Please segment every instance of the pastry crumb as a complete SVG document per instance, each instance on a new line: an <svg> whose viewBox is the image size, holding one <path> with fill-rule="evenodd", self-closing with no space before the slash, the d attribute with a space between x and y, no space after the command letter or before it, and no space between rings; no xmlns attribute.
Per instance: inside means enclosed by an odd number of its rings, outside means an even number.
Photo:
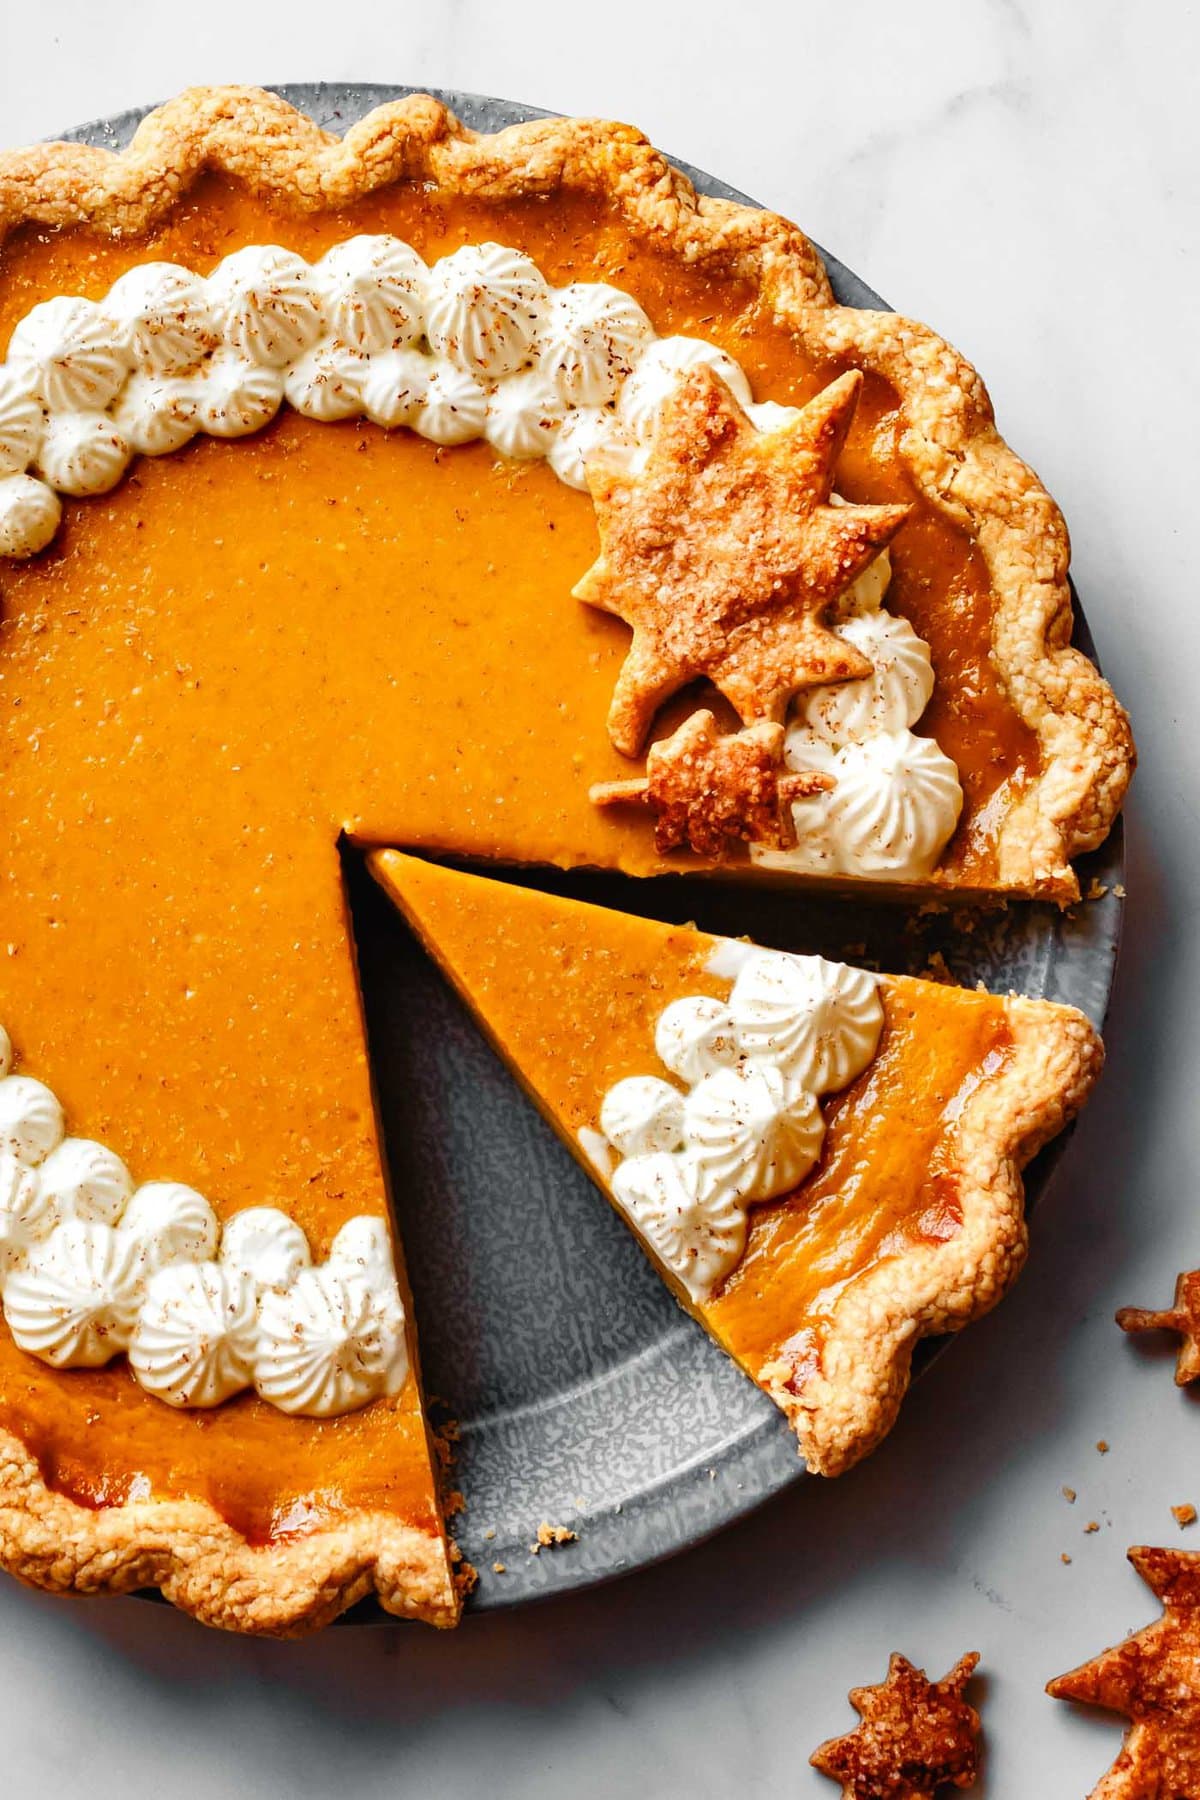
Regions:
<svg viewBox="0 0 1200 1800"><path fill-rule="evenodd" d="M1100 1529L1099 1521L1093 1520L1089 1520L1084 1528L1085 1534L1090 1534L1097 1533Z"/></svg>
<svg viewBox="0 0 1200 1800"><path fill-rule="evenodd" d="M1060 1558L1061 1562L1065 1565L1071 1565L1073 1558L1065 1551L1061 1553Z"/></svg>
<svg viewBox="0 0 1200 1800"><path fill-rule="evenodd" d="M956 985L954 977L941 951L935 951L928 957L924 973L927 979L946 985Z"/></svg>
<svg viewBox="0 0 1200 1800"><path fill-rule="evenodd" d="M1093 878L1085 896L1088 901L1095 901L1104 897L1109 891L1108 885L1103 883L1097 878Z"/></svg>
<svg viewBox="0 0 1200 1800"><path fill-rule="evenodd" d="M1071 1504L1075 1504L1077 1497L1076 1490L1067 1486L1063 1486L1061 1490L1063 1497Z"/></svg>
<svg viewBox="0 0 1200 1800"><path fill-rule="evenodd" d="M530 1544L529 1549L530 1554L535 1556L539 1554L543 1548L555 1548L578 1540L578 1534L569 1528L561 1525L554 1525L544 1520L537 1528L536 1541Z"/></svg>
<svg viewBox="0 0 1200 1800"><path fill-rule="evenodd" d="M1126 890L1123 884L1118 883L1113 885L1112 892L1115 897L1122 900L1126 899Z"/></svg>
<svg viewBox="0 0 1200 1800"><path fill-rule="evenodd" d="M495 1539L496 1535L496 1528L490 1527L483 1533L485 1541L491 1541Z"/></svg>
<svg viewBox="0 0 1200 1800"><path fill-rule="evenodd" d="M494 1561L492 1565L493 1572L497 1574L502 1574L507 1572L507 1565L499 1561Z"/></svg>
<svg viewBox="0 0 1200 1800"><path fill-rule="evenodd" d="M1181 1529L1189 1527L1195 1523L1198 1516L1196 1506L1190 1503L1184 1503L1170 1507L1172 1515Z"/></svg>
<svg viewBox="0 0 1200 1800"><path fill-rule="evenodd" d="M1110 1446L1107 1440L1102 1439L1096 1442L1096 1449L1099 1454L1104 1455L1109 1454Z"/></svg>

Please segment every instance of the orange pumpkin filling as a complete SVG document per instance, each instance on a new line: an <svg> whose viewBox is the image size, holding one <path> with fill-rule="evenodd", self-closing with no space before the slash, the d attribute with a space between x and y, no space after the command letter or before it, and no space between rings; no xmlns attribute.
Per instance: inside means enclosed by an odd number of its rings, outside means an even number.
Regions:
<svg viewBox="0 0 1200 1800"><path fill-rule="evenodd" d="M647 819L593 808L589 785L630 772L608 743L604 720L628 632L569 596L597 551L592 504L539 465L503 463L482 443L450 451L363 423L319 424L286 412L264 434L235 445L203 440L158 461L141 460L113 494L72 505L51 549L1 576L0 691L7 839L0 905L0 1012L28 1070L56 1089L74 1132L112 1145L139 1176L193 1182L224 1216L252 1203L281 1204L322 1255L345 1218L388 1209L336 846L340 837L504 859L661 870ZM59 1375L24 1355L0 1332L0 1423L29 1442L51 1484L94 1506L142 1493L202 1497L253 1539L302 1529L345 1510L383 1507L436 1532L435 1487L414 1376L398 1399L326 1423L287 1418L249 1397L207 1413L175 1413L138 1390L122 1367ZM759 398L801 402L838 371L809 363L745 288L681 266L633 239L614 211L579 197L492 206L395 186L345 211L289 217L207 177L154 233L138 243L83 232L18 231L0 251L0 342L36 301L60 292L98 296L133 262L167 257L204 271L241 244L280 241L309 257L356 231L393 231L429 257L488 237L526 249L552 281L607 279L637 295L658 330L711 338L744 364ZM987 1005L924 1013L917 1033L900 986L889 990L889 1036L873 1070L831 1109L831 1146L803 1204L760 1208L746 1260L712 1309L712 1327L747 1363L776 1353L787 1321L757 1303L764 1267L788 1261L805 1318L819 1319L823 1294L905 1232L949 1229L954 1206L925 1175L946 1101L1004 1048ZM1037 766L1037 743L1016 717L987 661L991 596L979 552L919 496L900 463L895 395L868 378L838 478L850 499L908 501L888 602L930 642L939 684L921 725L958 764L967 804L943 869L967 887L994 881L993 823ZM647 1013L608 1001L580 1080L592 1092L645 1057ZM902 1159L881 1126L917 1059L934 1100L927 1120L908 1118Z"/></svg>

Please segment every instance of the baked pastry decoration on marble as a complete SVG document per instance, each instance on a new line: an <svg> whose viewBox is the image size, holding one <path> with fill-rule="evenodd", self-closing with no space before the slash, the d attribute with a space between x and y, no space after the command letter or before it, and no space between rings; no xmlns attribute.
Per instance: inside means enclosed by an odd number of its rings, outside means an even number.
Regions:
<svg viewBox="0 0 1200 1800"><path fill-rule="evenodd" d="M882 975L639 918L383 850L370 865L522 1084L624 1218L681 1303L787 1415L810 1470L836 1476L868 1452L892 1425L907 1385L913 1348L922 1336L957 1329L995 1304L1021 1266L1026 1247L1019 1168L1079 1109L1100 1069L1100 1040L1081 1014L1064 1007Z"/></svg>
<svg viewBox="0 0 1200 1800"><path fill-rule="evenodd" d="M852 1732L824 1743L811 1755L810 1764L841 1785L842 1800L935 1800L950 1787L961 1790L973 1787L978 1773L981 1716L963 1697L980 1659L977 1653L966 1654L941 1681L932 1682L902 1654L893 1653L884 1682L851 1691L849 1699L862 1721Z"/></svg>
<svg viewBox="0 0 1200 1800"><path fill-rule="evenodd" d="M1048 1683L1047 1692L1054 1698L1070 1700L1124 1714L1132 1721L1117 1760L1092 1791L1091 1800L1189 1800L1200 1792L1200 1553L1136 1546L1127 1553L1135 1569L1162 1603L1163 1617L1073 1671Z"/></svg>
<svg viewBox="0 0 1200 1800"><path fill-rule="evenodd" d="M1158 1310L1129 1307L1118 1309L1115 1321L1124 1332L1134 1333L1156 1330L1178 1334L1181 1338L1176 1365L1176 1385L1186 1386L1200 1378L1200 1270L1181 1272L1177 1278L1173 1303L1170 1308Z"/></svg>
<svg viewBox="0 0 1200 1800"><path fill-rule="evenodd" d="M703 199L633 130L553 119L479 138L422 95L384 106L337 139L261 90L196 88L148 116L124 153L52 144L0 155L0 697L5 704L6 892L0 1007L18 1058L0 1082L0 1236L7 1324L0 1334L0 1561L30 1581L80 1592L154 1586L206 1622L274 1634L313 1628L367 1593L391 1611L453 1624L464 1584L445 1531L401 1253L394 1243L338 846L655 874L725 866L740 879L859 881L905 892L1076 897L1071 858L1103 839L1134 760L1125 717L1092 665L1071 648L1066 534L1053 502L998 436L978 376L925 327L837 306L808 241L776 216ZM999 1101L1000 1161L973 1238L944 1194L918 1233L989 1271L947 1310L932 1275L918 1329L940 1329L991 1302L1021 1258L1016 1163L1082 1099L1099 1055L1085 1027L1022 1004L978 1001L967 1034L937 1052L970 1060L992 1027L1013 1040L983 1090L1033 1107L1019 1144ZM906 1376L887 1327L854 1407L839 1414L847 1369L792 1343L753 1368L792 1412L813 1466L842 1467L887 1426ZM850 1106L806 1087L766 1152L742 1142L763 1192L812 1158ZM742 1103L716 1085L691 1107L714 1164ZM674 565L646 536L679 522L678 635L652 600ZM763 1066L750 1084L757 1119L784 1077ZM748 1190L730 1200L728 1232L755 1231ZM734 516L771 551L771 592ZM140 1227L172 1253L150 1273ZM667 697L686 670L718 681Z"/></svg>

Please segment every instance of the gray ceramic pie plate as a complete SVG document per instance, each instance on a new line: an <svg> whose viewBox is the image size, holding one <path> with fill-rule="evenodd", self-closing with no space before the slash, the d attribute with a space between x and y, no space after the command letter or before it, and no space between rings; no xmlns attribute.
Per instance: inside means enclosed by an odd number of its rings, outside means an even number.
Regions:
<svg viewBox="0 0 1200 1800"><path fill-rule="evenodd" d="M401 1226L414 1288L426 1384L462 1424L457 1480L470 1502L454 1530L481 1579L471 1608L490 1609L599 1582L690 1546L805 1474L783 1418L675 1305L618 1219L515 1085L361 866L348 865L374 1058ZM645 883L583 873L539 882L604 903L795 949L844 955L887 969L918 971L937 950L960 981L1072 1003L1102 1023L1118 947L1121 902L1110 893L1064 917L1044 906L1017 907L970 932L943 916L917 921L903 908L732 889L677 880ZM340 132L372 108L413 89L304 83L277 90L328 129ZM493 130L541 114L539 109L466 93L430 89L477 130ZM1105 847L1081 867L1083 882L1120 883L1124 857L1119 825ZM126 144L143 113L131 112L66 134L113 149ZM886 304L834 257L825 256L834 289L844 303L880 308ZM579 1541L534 1558L528 1547L541 1520L569 1524ZM699 191L750 203L743 194L681 162ZM1043 1193L1053 1157L1047 1152L1026 1178L1030 1202ZM1075 639L1092 650L1081 613Z"/></svg>

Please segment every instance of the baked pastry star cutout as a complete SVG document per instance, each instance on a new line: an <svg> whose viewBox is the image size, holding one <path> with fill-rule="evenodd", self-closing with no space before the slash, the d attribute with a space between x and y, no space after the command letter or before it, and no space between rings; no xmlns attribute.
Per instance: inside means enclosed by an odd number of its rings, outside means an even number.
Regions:
<svg viewBox="0 0 1200 1800"><path fill-rule="evenodd" d="M670 737L650 747L644 779L593 784L590 797L596 805L639 803L655 809L655 847L662 854L687 844L696 854L720 860L731 840L742 839L782 850L796 842L791 802L832 788L833 779L821 771L787 771L783 765L784 731L781 725L764 721L735 733L719 734L712 712L702 708L688 717Z"/></svg>
<svg viewBox="0 0 1200 1800"><path fill-rule="evenodd" d="M1158 1310L1128 1307L1117 1310L1116 1323L1128 1334L1150 1330L1164 1330L1179 1334L1182 1339L1177 1358L1175 1379L1178 1386L1185 1386L1200 1379L1200 1270L1181 1272L1177 1279L1172 1308Z"/></svg>
<svg viewBox="0 0 1200 1800"><path fill-rule="evenodd" d="M602 453L587 459L586 474L600 532L601 554L574 589L576 597L627 621L634 636L616 685L608 719L610 740L624 755L637 756L659 706L687 683L705 676L724 695L744 723L782 720L793 693L805 687L870 676L871 664L825 623L830 606L894 536L909 512L905 505L831 505L834 468L852 420L863 378L857 371L844 374L809 402L789 426L761 434L711 367L692 369L663 403L648 459L640 470Z"/></svg>
<svg viewBox="0 0 1200 1800"><path fill-rule="evenodd" d="M1127 1715L1132 1723L1116 1761L1092 1792L1091 1800L1195 1800L1200 1794L1200 1553L1137 1546L1128 1552L1130 1562L1163 1603L1163 1618L1047 1686L1054 1698L1078 1701Z"/></svg>
<svg viewBox="0 0 1200 1800"><path fill-rule="evenodd" d="M863 1720L854 1731L823 1743L809 1758L814 1767L842 1784L842 1800L932 1800L949 1787L964 1789L973 1785L978 1771L980 1717L962 1696L980 1659L976 1653L965 1655L941 1681L935 1683L898 1652L892 1655L884 1683L851 1691L849 1699Z"/></svg>

